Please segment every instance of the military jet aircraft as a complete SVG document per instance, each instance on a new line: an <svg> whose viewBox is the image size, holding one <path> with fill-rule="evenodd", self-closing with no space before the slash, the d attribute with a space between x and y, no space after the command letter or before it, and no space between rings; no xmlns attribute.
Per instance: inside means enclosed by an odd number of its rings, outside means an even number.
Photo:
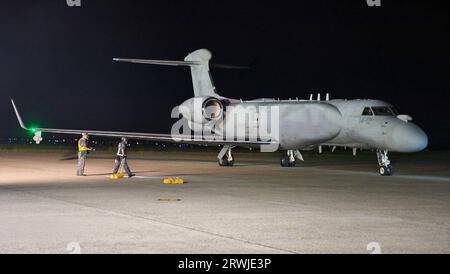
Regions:
<svg viewBox="0 0 450 274"><path fill-rule="evenodd" d="M387 176L392 175L392 168L387 151L402 152L418 152L427 147L428 139L424 131L412 122L409 115L400 115L391 104L378 100L361 99L351 100L330 100L327 93L325 100L321 100L319 93L316 100L312 95L308 99L282 100L265 98L246 101L224 97L218 94L210 73L210 62L212 55L207 49L199 49L187 55L183 61L132 59L113 58L114 61L135 63L190 67L195 96L182 103L179 107L179 113L191 131L195 133L197 126L213 125L212 132L217 135L212 139L198 134L182 133L162 134L108 131L43 128L30 128L26 127L13 100L11 101L21 128L34 132L34 140L38 143L42 140L41 133L76 134L86 133L90 135L108 137L121 137L168 142L180 142L194 144L223 146L217 157L220 166L233 166L235 160L231 149L237 146L248 147L268 146L283 151L280 158L281 167L294 167L298 159L304 161L300 151L318 148L320 153L323 146L340 147L352 148L355 156L357 149L369 149L376 150L380 175ZM249 133L261 127L262 117L275 107L277 131L266 130L264 136L258 131L257 138L247 138ZM246 110L245 123L231 123L233 114L238 114ZM224 130L230 122L234 127L233 136L229 138L216 138L224 135Z"/></svg>

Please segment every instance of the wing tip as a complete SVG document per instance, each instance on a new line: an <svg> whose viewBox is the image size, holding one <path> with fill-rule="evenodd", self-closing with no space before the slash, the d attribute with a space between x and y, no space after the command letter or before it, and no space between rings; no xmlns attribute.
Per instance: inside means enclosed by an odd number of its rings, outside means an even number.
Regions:
<svg viewBox="0 0 450 274"><path fill-rule="evenodd" d="M25 125L23 122L19 112L17 108L13 99L11 97L10 99L15 112L17 118L19 123L20 127L26 130L29 130Z"/></svg>

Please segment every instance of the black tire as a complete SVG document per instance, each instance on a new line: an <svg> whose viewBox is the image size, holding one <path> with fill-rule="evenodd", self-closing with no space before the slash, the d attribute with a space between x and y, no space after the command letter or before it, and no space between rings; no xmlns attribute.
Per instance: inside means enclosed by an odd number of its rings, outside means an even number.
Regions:
<svg viewBox="0 0 450 274"><path fill-rule="evenodd" d="M379 172L381 176L391 176L393 172L392 167L393 166L390 165L386 166L380 166Z"/></svg>
<svg viewBox="0 0 450 274"><path fill-rule="evenodd" d="M393 169L391 165L388 165L387 167L387 171L388 171L386 175L387 176L391 176L393 173Z"/></svg>
<svg viewBox="0 0 450 274"><path fill-rule="evenodd" d="M386 167L384 166L380 166L379 170L379 174L382 176L386 176Z"/></svg>
<svg viewBox="0 0 450 274"><path fill-rule="evenodd" d="M234 164L234 157L235 156L231 155L232 156L232 160L230 161L229 161L227 156L225 155L222 159L218 159L218 162L219 166L233 166Z"/></svg>
<svg viewBox="0 0 450 274"><path fill-rule="evenodd" d="M285 155L281 155L280 158L280 165L283 167L294 167L296 163L296 161L290 162L289 157L290 156Z"/></svg>
<svg viewBox="0 0 450 274"><path fill-rule="evenodd" d="M283 167L287 167L289 165L289 161L286 155L281 155L280 158L280 165Z"/></svg>
<svg viewBox="0 0 450 274"><path fill-rule="evenodd" d="M234 158L232 155L232 160L230 161L227 160L228 164L228 166L234 166Z"/></svg>
<svg viewBox="0 0 450 274"><path fill-rule="evenodd" d="M223 159L218 159L218 162L219 166L228 166L228 161L226 157L221 158Z"/></svg>

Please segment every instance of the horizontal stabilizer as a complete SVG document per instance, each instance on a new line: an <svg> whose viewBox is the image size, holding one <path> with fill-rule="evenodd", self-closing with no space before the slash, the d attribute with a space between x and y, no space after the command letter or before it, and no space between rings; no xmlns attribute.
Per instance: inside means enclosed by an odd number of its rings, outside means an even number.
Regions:
<svg viewBox="0 0 450 274"><path fill-rule="evenodd" d="M198 61L178 61L162 60L140 59L118 58L113 58L114 61L123 62L135 63L142 64L166 65L169 66L193 66L202 65L202 62ZM211 67L223 69L235 69L239 70L242 69L249 69L249 67L247 66L232 65L224 64L217 64L213 63L215 64L210 64Z"/></svg>
<svg viewBox="0 0 450 274"><path fill-rule="evenodd" d="M177 61L159 60L141 59L137 59L117 58L113 58L114 61L122 62L126 62L144 64L167 65L170 66L191 66L200 65L203 63L196 61Z"/></svg>

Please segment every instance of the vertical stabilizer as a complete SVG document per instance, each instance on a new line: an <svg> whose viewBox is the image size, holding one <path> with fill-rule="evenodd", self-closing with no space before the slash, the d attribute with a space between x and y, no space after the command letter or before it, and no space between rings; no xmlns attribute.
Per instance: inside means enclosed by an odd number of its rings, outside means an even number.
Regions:
<svg viewBox="0 0 450 274"><path fill-rule="evenodd" d="M193 85L194 92L195 96L218 96L214 83L211 76L209 64L209 60L211 60L212 56L211 52L206 49L200 49L191 53L185 57L184 61L189 62L193 62L196 64L190 66Z"/></svg>

